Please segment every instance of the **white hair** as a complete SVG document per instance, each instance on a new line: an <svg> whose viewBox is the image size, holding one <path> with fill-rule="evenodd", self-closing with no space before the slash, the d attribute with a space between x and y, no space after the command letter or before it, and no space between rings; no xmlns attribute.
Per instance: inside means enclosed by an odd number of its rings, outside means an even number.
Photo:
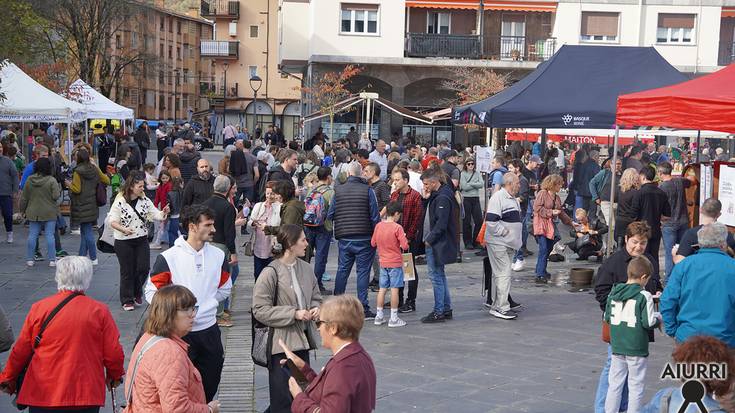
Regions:
<svg viewBox="0 0 735 413"><path fill-rule="evenodd" d="M711 224L705 225L697 231L698 243L700 248L722 248L726 245L727 235L727 227L721 223L716 222Z"/></svg>
<svg viewBox="0 0 735 413"><path fill-rule="evenodd" d="M349 176L357 176L357 177L361 176L362 172L362 167L360 163L355 161L348 165L348 167L347 171Z"/></svg>
<svg viewBox="0 0 735 413"><path fill-rule="evenodd" d="M57 283L57 287L59 291L86 291L90 285L93 273L93 267L92 262L88 257L74 256L67 256L56 261L56 270L55 279Z"/></svg>
<svg viewBox="0 0 735 413"><path fill-rule="evenodd" d="M222 194L226 194L232 186L232 183L230 177L226 175L220 175L215 178L213 185L213 191Z"/></svg>

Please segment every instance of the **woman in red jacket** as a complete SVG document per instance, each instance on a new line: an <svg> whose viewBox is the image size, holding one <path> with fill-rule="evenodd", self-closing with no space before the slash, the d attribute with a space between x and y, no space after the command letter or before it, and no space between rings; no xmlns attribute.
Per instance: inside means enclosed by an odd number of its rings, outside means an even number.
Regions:
<svg viewBox="0 0 735 413"><path fill-rule="evenodd" d="M9 357L5 368L0 377L0 389L9 394L16 393L16 382L23 369L29 366L17 398L18 404L29 406L30 412L97 412L105 404L106 386L117 386L123 375L124 354L119 341L119 331L107 306L84 295L90 284L93 272L92 263L87 257L69 256L58 260L56 269L57 293L33 304ZM37 337L44 320L63 301L71 295L75 296L63 306L48 324L39 343Z"/></svg>
<svg viewBox="0 0 735 413"><path fill-rule="evenodd" d="M362 304L355 296L339 295L325 300L320 309L319 316L320 320L316 322L322 339L322 346L331 350L333 356L318 375L306 363L287 348L285 343L279 339L279 343L284 350L286 355L301 371L309 382L308 386L303 391L293 377L289 379L289 388L294 399L291 408L292 413L311 413L317 411L324 413L369 413L375 411L376 401L376 372L371 358L357 340L364 323L364 314Z"/></svg>

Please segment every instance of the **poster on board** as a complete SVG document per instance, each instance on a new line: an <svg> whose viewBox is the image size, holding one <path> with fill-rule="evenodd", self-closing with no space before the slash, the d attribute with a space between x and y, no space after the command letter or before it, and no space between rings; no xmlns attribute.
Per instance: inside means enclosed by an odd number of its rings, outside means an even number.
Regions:
<svg viewBox="0 0 735 413"><path fill-rule="evenodd" d="M721 215L718 221L729 226L735 226L735 166L727 165L720 165L718 187L718 198L722 205Z"/></svg>
<svg viewBox="0 0 735 413"><path fill-rule="evenodd" d="M494 150L489 147L475 146L474 149L475 154L476 170L482 173L488 173L492 172L491 161L494 156Z"/></svg>
<svg viewBox="0 0 735 413"><path fill-rule="evenodd" d="M700 192L699 196L700 202L700 207L706 199L712 197L714 172L713 166L707 165L702 164L700 171L700 187L699 185Z"/></svg>

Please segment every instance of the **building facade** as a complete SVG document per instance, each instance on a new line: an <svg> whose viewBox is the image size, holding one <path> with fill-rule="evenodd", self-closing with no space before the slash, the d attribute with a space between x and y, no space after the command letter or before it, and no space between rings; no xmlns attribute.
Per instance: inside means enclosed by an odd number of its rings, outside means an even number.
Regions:
<svg viewBox="0 0 735 413"><path fill-rule="evenodd" d="M213 77L201 85L202 90L208 93L216 121L216 136L221 139L219 131L227 124L248 128L251 133L257 128L264 130L271 124L281 127L286 138L290 139L300 134L300 119L301 115L300 98L301 75L281 72L278 65L278 33L279 5L276 0L201 0L201 15L215 22L214 40L202 42L201 49L202 56L213 60ZM257 76L261 81L252 80Z"/></svg>
<svg viewBox="0 0 735 413"><path fill-rule="evenodd" d="M561 44L603 44L629 46L653 46L673 65L682 71L692 73L710 72L734 60L733 37L735 0L713 0L704 5L688 5L668 0L641 1L625 0L542 1L532 0L357 0L348 2L336 0L280 0L279 59L282 70L303 75L305 85L309 85L325 71L336 71L348 64L358 64L364 71L349 85L353 91L370 91L401 105L420 111L429 111L447 107L454 93L441 87L456 66L490 68L518 80L553 55ZM435 141L451 134L451 125L427 126L413 124L396 115L383 112L377 114L377 124L372 132L384 137L394 134L412 133L420 140ZM359 111L343 116L337 138L359 117ZM455 130L455 138L468 143L466 130ZM305 112L310 113L315 110L305 101ZM307 130L313 130L317 125L307 125Z"/></svg>
<svg viewBox="0 0 735 413"><path fill-rule="evenodd" d="M165 9L160 1L152 5L145 6L144 11L138 18L129 21L116 33L115 38L110 46L113 50L113 55L125 53L129 56L133 54L143 57L122 70L120 80L112 90L111 99L134 110L137 118L180 122L189 120L198 113L205 113L209 108L209 99L200 89L200 79L211 79L213 73L212 60L200 54L200 46L203 40L213 38L214 23L200 17L198 8L192 9L186 14L178 13Z"/></svg>

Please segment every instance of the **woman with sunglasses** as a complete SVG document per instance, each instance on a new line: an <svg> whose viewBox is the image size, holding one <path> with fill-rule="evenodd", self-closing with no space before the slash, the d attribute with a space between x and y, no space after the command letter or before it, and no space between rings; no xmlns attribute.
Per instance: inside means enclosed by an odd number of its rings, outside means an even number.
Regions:
<svg viewBox="0 0 735 413"><path fill-rule="evenodd" d="M270 413L290 413L292 398L289 389L288 376L281 368L281 361L286 359L286 355L278 341L284 342L302 360L309 360L309 350L317 349L315 330L313 321L319 319L322 298L312 267L302 259L305 255L308 244L301 226L292 224L281 224L272 251L274 260L262 270L255 284L253 294L253 315L260 323L273 328L271 355L269 370Z"/></svg>
<svg viewBox="0 0 735 413"><path fill-rule="evenodd" d="M167 412L219 413L219 401L206 402L201 375L189 359L187 352L189 345L181 339L191 331L198 308L195 297L191 291L181 285L169 285L158 290L152 300L144 327L144 333L133 350L125 379L124 392L127 404L125 413L161 411Z"/></svg>
<svg viewBox="0 0 735 413"><path fill-rule="evenodd" d="M285 352L286 356L303 374L309 383L303 390L293 378L289 379L289 388L294 400L290 410L295 413L303 413L319 411L332 412L368 413L375 410L376 402L376 372L372 359L358 341L360 332L364 323L364 314L362 304L355 296L339 295L327 299L322 306L317 325L319 329L323 347L329 349L333 355L319 375L296 354L289 349L287 344L282 341L277 342Z"/></svg>
<svg viewBox="0 0 735 413"><path fill-rule="evenodd" d="M482 174L475 170L475 160L471 158L464 163L464 167L460 175L460 181L459 185L461 194L463 198L464 217L463 222L463 234L465 249L469 250L482 248L476 242L477 236L481 228L483 222L482 209L480 204L479 191L483 186Z"/></svg>

